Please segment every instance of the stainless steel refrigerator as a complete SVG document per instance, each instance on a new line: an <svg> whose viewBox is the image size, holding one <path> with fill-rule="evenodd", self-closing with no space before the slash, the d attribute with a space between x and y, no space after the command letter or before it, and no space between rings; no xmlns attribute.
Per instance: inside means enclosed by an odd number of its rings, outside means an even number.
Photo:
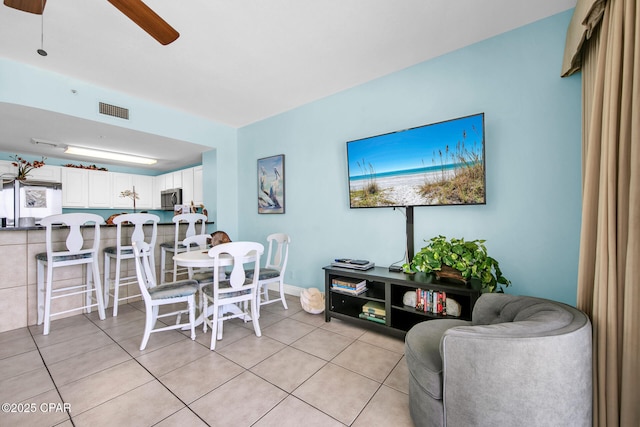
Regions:
<svg viewBox="0 0 640 427"><path fill-rule="evenodd" d="M50 215L62 213L62 184L43 181L28 181L24 182L17 180L2 183L2 191L0 197L0 217L6 218L6 223L8 227L21 226L25 227L38 225L41 219Z"/></svg>

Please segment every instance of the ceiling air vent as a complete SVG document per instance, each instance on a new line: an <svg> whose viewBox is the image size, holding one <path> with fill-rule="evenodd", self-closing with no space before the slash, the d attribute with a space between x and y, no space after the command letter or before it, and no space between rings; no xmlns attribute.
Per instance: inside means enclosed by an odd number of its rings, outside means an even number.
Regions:
<svg viewBox="0 0 640 427"><path fill-rule="evenodd" d="M99 113L119 118L129 120L129 110L125 108L112 105L107 103L99 102Z"/></svg>

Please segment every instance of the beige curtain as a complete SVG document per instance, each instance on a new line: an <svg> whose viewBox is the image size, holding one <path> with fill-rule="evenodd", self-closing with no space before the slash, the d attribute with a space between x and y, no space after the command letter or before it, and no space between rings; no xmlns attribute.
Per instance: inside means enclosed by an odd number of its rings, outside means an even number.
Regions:
<svg viewBox="0 0 640 427"><path fill-rule="evenodd" d="M579 307L591 316L594 333L594 426L640 426L640 14L635 0L579 1L567 37L563 76L582 68L583 94L583 203L577 302ZM576 22L583 27L575 32ZM598 14L602 20L598 26Z"/></svg>

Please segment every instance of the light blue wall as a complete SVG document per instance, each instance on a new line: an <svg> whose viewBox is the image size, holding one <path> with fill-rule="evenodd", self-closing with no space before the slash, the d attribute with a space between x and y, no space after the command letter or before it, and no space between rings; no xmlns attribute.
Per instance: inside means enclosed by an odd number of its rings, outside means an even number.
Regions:
<svg viewBox="0 0 640 427"><path fill-rule="evenodd" d="M499 260L504 273L513 283L509 293L540 296L575 304L581 205L581 99L580 76L563 79L559 77L566 30L572 10L554 16L243 128L238 131L239 155L238 179L240 239L264 241L269 233L281 231L293 236L286 283L303 287L323 287L323 267L336 257L366 258L384 267L403 258L405 220L400 212L389 208L349 210L347 190L346 141L480 112L485 112L487 204L482 206L424 207L415 209L415 230L416 252L422 245L422 241L438 234L469 239L485 239L490 254ZM282 215L258 215L256 202L257 182L256 159L278 154L285 154L286 213Z"/></svg>
<svg viewBox="0 0 640 427"><path fill-rule="evenodd" d="M0 58L0 101L35 107L120 126L122 122L96 113L97 101L129 106L137 112L127 127L142 131L214 147L203 156L205 202L219 229L225 229L235 239L264 241L267 234L278 230L292 234L293 243L286 283L303 287L323 287L322 267L336 257L367 258L384 267L403 257L405 220L400 212L389 209L349 210L347 197L346 141L476 113L485 112L488 200L485 206L415 208L416 251L423 240L439 234L470 239L485 238L491 255L499 260L506 276L514 282L510 293L541 296L575 304L580 218L580 75L561 80L559 76L565 34L572 10L552 17L293 110L238 130L172 109L70 78ZM257 158L285 153L286 209L285 215L257 215Z"/></svg>
<svg viewBox="0 0 640 427"><path fill-rule="evenodd" d="M203 156L204 184L204 202L210 212L218 215L210 215L217 224L221 223L234 234L238 228L237 201L238 193L235 181L229 185L222 186L216 191L211 191L211 185L219 181L218 176L227 177L235 177L237 164L237 130L184 112L153 103L119 92L99 87L76 79L5 59L0 57L0 102L10 103L43 109L104 123L212 147L212 151ZM127 106L131 111L130 121L124 122L119 119L99 114L97 110L98 101ZM109 167L110 170L131 172L132 170ZM61 164L52 158L51 164Z"/></svg>

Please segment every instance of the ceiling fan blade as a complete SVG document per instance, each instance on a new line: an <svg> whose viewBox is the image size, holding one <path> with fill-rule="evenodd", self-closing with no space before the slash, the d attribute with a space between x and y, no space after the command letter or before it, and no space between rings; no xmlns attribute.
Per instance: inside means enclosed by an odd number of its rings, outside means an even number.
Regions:
<svg viewBox="0 0 640 427"><path fill-rule="evenodd" d="M140 0L107 0L124 14L145 31L157 40L161 44L166 45L174 41L179 37L179 33L151 9L144 3Z"/></svg>
<svg viewBox="0 0 640 427"><path fill-rule="evenodd" d="M4 4L9 7L26 12L37 14L42 14L47 0L4 0Z"/></svg>

